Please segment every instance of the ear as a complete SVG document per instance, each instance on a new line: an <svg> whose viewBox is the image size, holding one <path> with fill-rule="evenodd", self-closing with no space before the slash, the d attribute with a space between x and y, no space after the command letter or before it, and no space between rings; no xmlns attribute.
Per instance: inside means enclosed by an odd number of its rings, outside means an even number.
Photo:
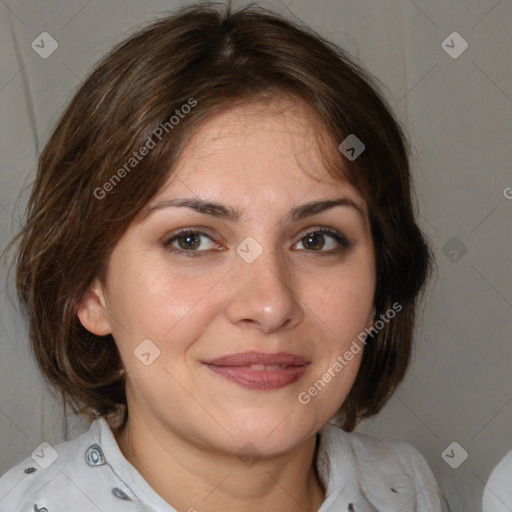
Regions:
<svg viewBox="0 0 512 512"><path fill-rule="evenodd" d="M371 310L367 319L366 326L364 326L368 329L369 329L374 326L375 322L376 307L373 305Z"/></svg>
<svg viewBox="0 0 512 512"><path fill-rule="evenodd" d="M103 288L99 280L95 279L82 299L77 312L78 317L83 326L89 331L97 335L103 336L112 333L108 316Z"/></svg>

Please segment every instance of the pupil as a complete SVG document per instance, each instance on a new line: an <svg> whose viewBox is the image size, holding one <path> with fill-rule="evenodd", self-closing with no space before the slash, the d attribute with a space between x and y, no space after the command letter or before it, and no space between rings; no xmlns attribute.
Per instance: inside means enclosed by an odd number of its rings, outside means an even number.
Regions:
<svg viewBox="0 0 512 512"><path fill-rule="evenodd" d="M312 233L306 236L307 243L310 247L311 248L316 248L320 249L322 248L324 244L323 237L321 234L316 234Z"/></svg>
<svg viewBox="0 0 512 512"><path fill-rule="evenodd" d="M181 247L187 250L194 249L195 247L196 249L199 244L199 237L195 234L188 234L181 237L180 238L180 243ZM182 240L185 243L181 243Z"/></svg>

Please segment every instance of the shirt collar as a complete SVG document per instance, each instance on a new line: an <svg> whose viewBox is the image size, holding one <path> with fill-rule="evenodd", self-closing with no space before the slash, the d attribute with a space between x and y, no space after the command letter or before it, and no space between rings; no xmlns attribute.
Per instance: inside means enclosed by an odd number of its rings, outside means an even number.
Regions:
<svg viewBox="0 0 512 512"><path fill-rule="evenodd" d="M319 441L316 464L319 477L325 491L325 498L322 510L330 503L334 503L347 484L352 462L348 457L351 451L345 438L345 432L335 425L327 424L317 431ZM93 421L90 428L92 436L101 447L107 463L119 479L127 485L138 498L142 502L161 512L177 512L164 500L158 495L138 471L124 456L119 447L112 431L106 419L102 417Z"/></svg>

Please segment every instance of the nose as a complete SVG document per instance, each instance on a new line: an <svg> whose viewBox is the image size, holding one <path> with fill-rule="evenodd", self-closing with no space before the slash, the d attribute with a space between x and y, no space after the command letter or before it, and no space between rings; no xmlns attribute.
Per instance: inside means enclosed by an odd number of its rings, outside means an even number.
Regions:
<svg viewBox="0 0 512 512"><path fill-rule="evenodd" d="M226 311L227 317L232 323L257 329L266 334L280 330L293 328L303 320L304 312L302 304L298 296L293 277L289 268L273 252L264 250L262 254L252 263L248 263L237 257L235 268L231 273L231 279L229 295Z"/></svg>

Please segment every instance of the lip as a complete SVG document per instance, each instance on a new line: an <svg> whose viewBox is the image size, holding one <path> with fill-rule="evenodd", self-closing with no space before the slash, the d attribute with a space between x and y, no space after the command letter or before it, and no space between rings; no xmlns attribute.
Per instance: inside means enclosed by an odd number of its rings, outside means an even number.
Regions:
<svg viewBox="0 0 512 512"><path fill-rule="evenodd" d="M287 386L300 379L306 372L310 363L302 357L282 352L277 353L245 352L225 356L208 361L202 361L206 367L217 374L247 389L260 390L274 390ZM267 369L266 366L274 367L279 366L280 368ZM259 368L250 368L254 364Z"/></svg>
<svg viewBox="0 0 512 512"><path fill-rule="evenodd" d="M287 366L302 366L310 363L309 361L299 356L292 354L283 352L273 353L266 353L255 351L247 351L247 352L232 354L202 362L206 364L218 366L236 366L234 367L249 366L255 364L260 364L270 366L278 365Z"/></svg>

